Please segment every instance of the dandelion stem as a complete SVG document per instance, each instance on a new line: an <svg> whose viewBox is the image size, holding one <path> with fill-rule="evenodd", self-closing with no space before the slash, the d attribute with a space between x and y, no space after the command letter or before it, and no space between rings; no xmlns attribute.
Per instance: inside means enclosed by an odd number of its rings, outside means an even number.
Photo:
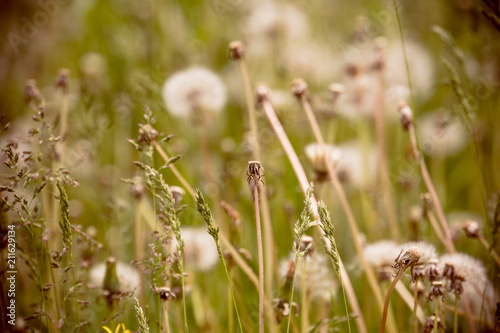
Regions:
<svg viewBox="0 0 500 333"><path fill-rule="evenodd" d="M418 302L418 284L419 280L418 276L415 280L414 291L414 305L413 309L414 315L414 333L418 333L419 331L419 323L417 314Z"/></svg>
<svg viewBox="0 0 500 333"><path fill-rule="evenodd" d="M385 331L386 323L387 319L390 297L396 285L399 281L401 277L404 273L406 269L411 265L408 264L404 266L403 266L399 271L392 281L386 294L383 311L382 318L382 322L380 330L380 333L386 332Z"/></svg>
<svg viewBox="0 0 500 333"><path fill-rule="evenodd" d="M264 266L263 261L262 238L259 204L259 192L258 181L253 181L253 196L255 209L257 238L258 254L259 278L259 332L262 333L264 332Z"/></svg>
<svg viewBox="0 0 500 333"><path fill-rule="evenodd" d="M496 250L492 247L490 245L486 239L480 234L479 235L478 233L477 238L481 243L489 252L499 267L500 267L500 258Z"/></svg>
<svg viewBox="0 0 500 333"><path fill-rule="evenodd" d="M408 127L413 153L418 162L420 167L423 180L431 197L438 218L440 223L443 230L446 241L446 248L449 253L454 253L455 251L450 231L445 217L444 212L439 199L423 157L420 153L418 147L414 124L412 122Z"/></svg>
<svg viewBox="0 0 500 333"><path fill-rule="evenodd" d="M276 250L275 252L273 229L271 223L270 210L267 196L263 187L259 184L262 195L260 197L260 202L262 210L262 217L264 233L265 263L265 282L266 296L268 299L272 299L273 284L273 274ZM248 70L244 56L238 57L238 59L245 91L250 127L252 135L253 153L253 160L262 161L261 149L259 139L256 113L254 99L252 93ZM271 332L277 331L276 326L275 319L271 312L269 315L269 320Z"/></svg>
<svg viewBox="0 0 500 333"><path fill-rule="evenodd" d="M453 332L456 333L458 332L458 303L459 299L457 296L455 299L454 309L453 322Z"/></svg>

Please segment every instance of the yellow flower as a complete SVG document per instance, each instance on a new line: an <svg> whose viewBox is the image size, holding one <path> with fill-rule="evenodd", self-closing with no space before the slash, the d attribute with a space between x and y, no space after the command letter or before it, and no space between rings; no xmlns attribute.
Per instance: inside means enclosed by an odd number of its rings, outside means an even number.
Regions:
<svg viewBox="0 0 500 333"><path fill-rule="evenodd" d="M122 323L123 324L118 324L114 332L115 333L120 333L120 328L121 328L123 333L131 333L131 331L127 329L126 328L124 324ZM106 326L102 326L103 329L108 333L113 333L111 329Z"/></svg>

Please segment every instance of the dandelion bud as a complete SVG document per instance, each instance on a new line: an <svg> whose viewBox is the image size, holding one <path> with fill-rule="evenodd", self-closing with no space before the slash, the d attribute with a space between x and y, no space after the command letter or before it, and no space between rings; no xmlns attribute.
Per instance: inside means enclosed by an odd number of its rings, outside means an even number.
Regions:
<svg viewBox="0 0 500 333"><path fill-rule="evenodd" d="M63 68L59 70L58 75L56 79L55 86L57 88L61 88L61 89L64 93L68 92L69 88L69 80L70 70L68 69Z"/></svg>
<svg viewBox="0 0 500 333"><path fill-rule="evenodd" d="M464 225L463 228L464 232L466 233L467 237L472 238L477 238L479 235L479 226L477 222L471 220L467 220Z"/></svg>
<svg viewBox="0 0 500 333"><path fill-rule="evenodd" d="M306 93L307 95L307 88L308 86L306 82L301 78L297 78L293 80L292 85L292 92L295 97L300 100Z"/></svg>
<svg viewBox="0 0 500 333"><path fill-rule="evenodd" d="M115 257L109 257L106 261L106 270L103 285L103 289L108 292L110 296L120 293L120 283L117 272L117 263Z"/></svg>
<svg viewBox="0 0 500 333"><path fill-rule="evenodd" d="M404 102L403 102L399 105L398 110L400 114L400 121L404 129L408 131L409 127L413 125L413 112L409 106Z"/></svg>
<svg viewBox="0 0 500 333"><path fill-rule="evenodd" d="M31 79L26 81L25 86L24 94L25 102L28 105L32 102L36 103L40 101L41 97L40 98L40 93L37 87L36 80Z"/></svg>
<svg viewBox="0 0 500 333"><path fill-rule="evenodd" d="M239 60L243 58L244 56L244 51L243 44L239 41L234 41L229 44L229 58L233 60Z"/></svg>

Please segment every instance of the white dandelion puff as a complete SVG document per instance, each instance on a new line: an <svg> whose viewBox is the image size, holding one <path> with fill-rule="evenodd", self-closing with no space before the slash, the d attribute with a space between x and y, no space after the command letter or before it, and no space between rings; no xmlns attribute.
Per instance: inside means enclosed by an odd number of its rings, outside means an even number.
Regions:
<svg viewBox="0 0 500 333"><path fill-rule="evenodd" d="M210 111L217 112L221 111L225 104L226 100L226 89L219 76L207 69L199 67L194 67L174 74L164 83L162 90L162 94L168 109L172 114L182 117L189 117L196 111Z"/></svg>

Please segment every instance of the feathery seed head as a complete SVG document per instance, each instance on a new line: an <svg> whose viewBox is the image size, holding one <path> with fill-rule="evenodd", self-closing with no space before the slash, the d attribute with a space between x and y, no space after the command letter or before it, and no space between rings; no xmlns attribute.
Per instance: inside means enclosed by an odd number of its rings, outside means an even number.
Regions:
<svg viewBox="0 0 500 333"><path fill-rule="evenodd" d="M196 112L210 111L217 112L221 111L226 101L226 89L219 76L207 69L199 67L194 67L174 74L164 83L162 90L162 94L168 109L173 115L181 117L193 117Z"/></svg>
<svg viewBox="0 0 500 333"><path fill-rule="evenodd" d="M329 85L329 90L331 94L333 104L334 103L335 103L340 95L345 92L345 86L339 83L333 83Z"/></svg>
<svg viewBox="0 0 500 333"><path fill-rule="evenodd" d="M417 241L415 242L408 242L403 244L402 247L405 248L409 249L413 247L419 248L421 255L419 262L421 263L425 263L432 259L434 259L438 257L437 251L435 246L431 244L424 241Z"/></svg>

